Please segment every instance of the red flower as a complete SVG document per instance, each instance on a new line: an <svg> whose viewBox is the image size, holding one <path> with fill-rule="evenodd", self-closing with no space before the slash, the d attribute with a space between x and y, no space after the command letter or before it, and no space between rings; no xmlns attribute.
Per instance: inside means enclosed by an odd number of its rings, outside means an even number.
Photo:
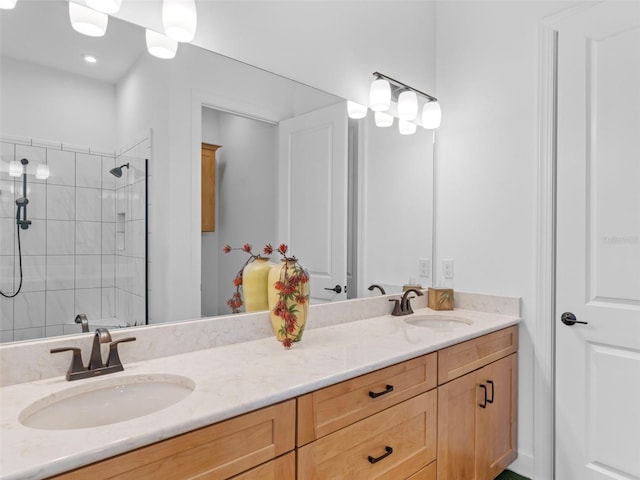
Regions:
<svg viewBox="0 0 640 480"><path fill-rule="evenodd" d="M233 281L234 286L238 287L238 286L242 285L242 277L238 276L236 276Z"/></svg>
<svg viewBox="0 0 640 480"><path fill-rule="evenodd" d="M223 249L224 253L230 253L232 249L232 248L229 244L225 245Z"/></svg>
<svg viewBox="0 0 640 480"><path fill-rule="evenodd" d="M280 246L278 248L278 252L282 254L282 255L286 255L287 249L288 251L288 246L285 244L280 244Z"/></svg>
<svg viewBox="0 0 640 480"><path fill-rule="evenodd" d="M252 248L250 244L246 243L247 244L244 244L243 248L242 248L244 252L250 253Z"/></svg>
<svg viewBox="0 0 640 480"><path fill-rule="evenodd" d="M307 274L306 273L302 273L300 276L300 283L304 284L308 282L309 280L309 278Z"/></svg>
<svg viewBox="0 0 640 480"><path fill-rule="evenodd" d="M265 255L271 255L273 252L273 247L270 245L272 244L268 244L264 247L263 251Z"/></svg>
<svg viewBox="0 0 640 480"><path fill-rule="evenodd" d="M276 281L274 284L274 288L279 291L280 291L284 290L285 286L285 284L281 281Z"/></svg>
<svg viewBox="0 0 640 480"><path fill-rule="evenodd" d="M296 302L300 304L305 304L307 301L307 296L305 295L300 294L296 296Z"/></svg>
<svg viewBox="0 0 640 480"><path fill-rule="evenodd" d="M292 340L289 338L285 338L282 343L283 343L283 346L288 349L289 348L291 348L292 344Z"/></svg>

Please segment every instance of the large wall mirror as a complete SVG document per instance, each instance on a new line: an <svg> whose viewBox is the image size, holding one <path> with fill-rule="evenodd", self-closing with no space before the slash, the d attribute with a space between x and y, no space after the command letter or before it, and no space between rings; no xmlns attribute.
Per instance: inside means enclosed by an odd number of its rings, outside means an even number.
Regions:
<svg viewBox="0 0 640 480"><path fill-rule="evenodd" d="M144 28L111 17L105 37L89 38L71 30L67 1L20 1L13 11L0 10L0 104L0 291L12 294L20 283L15 201L24 196L22 178L9 175L10 162L28 157L27 182L29 228L21 231L23 283L21 292L13 298L0 297L0 341L7 342L80 332L81 326L73 322L77 314L86 313L91 330L100 325L115 327L182 320L230 313L226 303L233 290L232 278L245 260L241 252L223 253L223 245L253 244L258 251L264 243L287 243L312 274L312 302L344 300L374 294L366 289L373 282L395 293L406 283L432 284L420 265L431 265L433 241L433 132L420 129L414 136L401 136L395 127L377 128L371 119L347 120L344 99L192 45L181 44L174 60L160 60L146 53ZM203 144L216 145L215 231L201 231L201 161ZM37 164L48 165L51 176L42 180L34 175ZM336 285L347 286L340 294L325 289ZM98 63L85 63L84 54L94 54Z"/></svg>

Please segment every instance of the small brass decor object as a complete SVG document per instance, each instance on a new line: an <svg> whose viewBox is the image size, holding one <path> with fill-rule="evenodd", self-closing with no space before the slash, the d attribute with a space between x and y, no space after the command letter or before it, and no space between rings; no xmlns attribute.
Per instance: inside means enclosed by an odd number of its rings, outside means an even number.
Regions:
<svg viewBox="0 0 640 480"><path fill-rule="evenodd" d="M445 288L428 288L428 307L433 310L454 310L454 293L453 289Z"/></svg>

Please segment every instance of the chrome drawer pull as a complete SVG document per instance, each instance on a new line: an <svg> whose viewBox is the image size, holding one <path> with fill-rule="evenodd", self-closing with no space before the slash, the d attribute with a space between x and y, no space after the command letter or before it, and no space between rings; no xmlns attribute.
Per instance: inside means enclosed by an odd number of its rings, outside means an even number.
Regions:
<svg viewBox="0 0 640 480"><path fill-rule="evenodd" d="M376 458L377 457L368 456L368 461L372 464L374 464L378 462L387 457L393 453L393 448L389 446L385 446L385 449L386 453L381 456Z"/></svg>
<svg viewBox="0 0 640 480"><path fill-rule="evenodd" d="M386 387L384 391L380 392L375 392L369 391L369 396L372 398L376 398L380 396L384 395L393 391L394 389L395 388L391 385L386 385Z"/></svg>

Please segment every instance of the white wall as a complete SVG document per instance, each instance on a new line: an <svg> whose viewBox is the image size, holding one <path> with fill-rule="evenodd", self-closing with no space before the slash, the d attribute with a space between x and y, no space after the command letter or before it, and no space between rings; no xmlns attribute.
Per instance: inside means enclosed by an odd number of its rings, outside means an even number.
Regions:
<svg viewBox="0 0 640 480"><path fill-rule="evenodd" d="M2 56L2 68L0 68L0 102L2 106L0 120L0 132L13 135L95 148L99 152L113 153L116 147L115 124L116 113L115 106L115 87L111 84Z"/></svg>
<svg viewBox="0 0 640 480"><path fill-rule="evenodd" d="M439 2L437 6L437 93L442 105L443 117L436 148L436 250L439 259L453 259L455 263L453 286L462 291L523 297L522 310L525 321L520 330L519 407L519 457L513 469L528 476L533 475L533 373L534 369L532 335L537 322L534 285L535 275L537 133L538 25L544 17L565 7L568 2L504 1L461 2Z"/></svg>
<svg viewBox="0 0 640 480"><path fill-rule="evenodd" d="M206 108L203 111L203 125L202 130L203 142L222 146L216 153L216 232L202 233L202 314L206 316L232 313L226 303L234 291L232 281L238 271L247 259L247 254L240 252L223 253L222 248L227 244L237 248L247 243L252 244L254 254L259 254L266 243L276 244L279 240L275 237L276 213L275 209L276 153L277 130L275 125Z"/></svg>

